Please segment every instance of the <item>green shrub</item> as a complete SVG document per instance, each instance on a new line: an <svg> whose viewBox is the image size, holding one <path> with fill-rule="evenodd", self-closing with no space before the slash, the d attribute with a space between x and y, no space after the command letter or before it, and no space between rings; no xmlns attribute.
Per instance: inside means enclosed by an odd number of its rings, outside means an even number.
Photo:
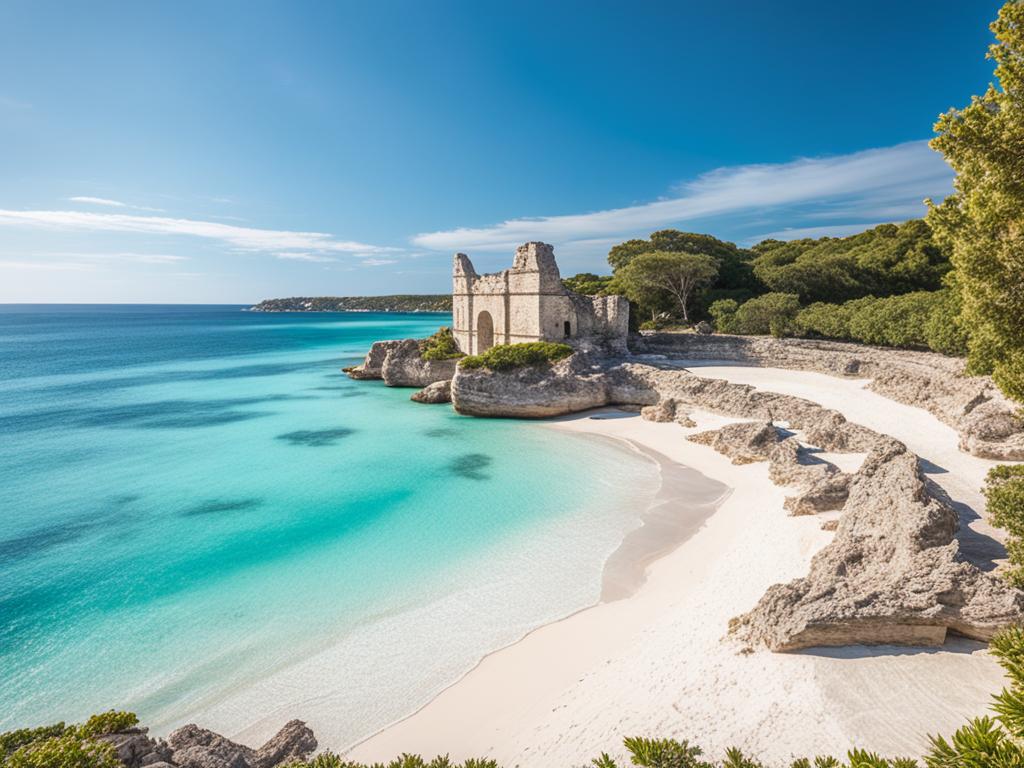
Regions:
<svg viewBox="0 0 1024 768"><path fill-rule="evenodd" d="M716 328L719 332L726 333L731 332L732 323L740 304L733 298L716 300L709 306L708 311L714 322Z"/></svg>
<svg viewBox="0 0 1024 768"><path fill-rule="evenodd" d="M126 731L138 724L138 718L134 713L110 710L104 713L92 715L86 722L76 728L77 734L83 738L87 738Z"/></svg>
<svg viewBox="0 0 1024 768"><path fill-rule="evenodd" d="M446 360L459 358L464 355L459 349L457 344L449 327L443 326L431 336L419 342L421 360Z"/></svg>
<svg viewBox="0 0 1024 768"><path fill-rule="evenodd" d="M768 293L761 296L751 299L739 306L729 322L727 332L748 335L761 335L770 334L777 337L792 335L795 331L795 319L800 308L798 295L786 293Z"/></svg>
<svg viewBox="0 0 1024 768"><path fill-rule="evenodd" d="M1 766L6 755L25 745L63 735L68 728L62 721L53 725L31 728L21 729L0 734L0 764Z"/></svg>
<svg viewBox="0 0 1024 768"><path fill-rule="evenodd" d="M1010 567L1006 569L1005 576L1015 586L1024 588L1024 465L1000 465L989 470L983 490L986 500L987 508L992 524L1006 530L1009 535L1007 545Z"/></svg>
<svg viewBox="0 0 1024 768"><path fill-rule="evenodd" d="M70 731L65 734L36 741L20 747L4 759L2 768L125 768L117 758L115 749L111 744L81 737Z"/></svg>
<svg viewBox="0 0 1024 768"><path fill-rule="evenodd" d="M295 761L287 763L283 768L499 768L495 760L472 758L462 763L453 763L447 755L436 757L428 761L417 755L404 754L386 764L377 763L371 766L345 760L339 756L330 752L325 752L307 761Z"/></svg>
<svg viewBox="0 0 1024 768"><path fill-rule="evenodd" d="M503 371L526 366L535 366L557 361L570 356L574 351L572 347L564 343L546 342L530 342L524 343L494 346L481 354L464 357L459 364L463 368L473 369L486 368L496 371Z"/></svg>

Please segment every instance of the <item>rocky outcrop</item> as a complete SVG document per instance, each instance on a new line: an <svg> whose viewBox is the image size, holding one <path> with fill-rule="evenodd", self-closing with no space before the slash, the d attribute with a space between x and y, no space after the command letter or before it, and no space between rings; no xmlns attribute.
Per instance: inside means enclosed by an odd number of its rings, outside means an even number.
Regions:
<svg viewBox="0 0 1024 768"><path fill-rule="evenodd" d="M362 364L343 369L353 379L382 379L387 386L422 388L437 382L450 381L454 376L458 360L424 360L421 356L420 340L414 339L374 342Z"/></svg>
<svg viewBox="0 0 1024 768"><path fill-rule="evenodd" d="M695 427L696 424L685 410L679 407L679 403L672 398L661 399L656 405L643 406L640 411L641 415L645 420L664 423L673 421L684 427Z"/></svg>
<svg viewBox="0 0 1024 768"><path fill-rule="evenodd" d="M216 733L193 724L186 725L171 733L166 742L171 754L168 763L181 768L274 768L292 761L303 759L316 749L317 742L312 731L302 721L294 720L288 723L262 747L255 749L234 742Z"/></svg>
<svg viewBox="0 0 1024 768"><path fill-rule="evenodd" d="M802 339L780 339L764 337L687 334L653 334L637 338L631 343L635 351L655 353L682 360L722 360L760 366L814 371L837 376L849 376L871 379L870 388L880 394L902 403L924 408L959 432L961 449L977 456L999 460L1024 460L1024 421L1018 414L1018 406L1004 396L988 376L966 376L963 360L934 353L884 348L851 343Z"/></svg>
<svg viewBox="0 0 1024 768"><path fill-rule="evenodd" d="M410 399L415 402L427 404L439 404L451 402L451 381L437 381L412 394Z"/></svg>
<svg viewBox="0 0 1024 768"><path fill-rule="evenodd" d="M708 445L717 451L731 458L733 464L746 464L766 460L780 439L778 432L771 423L759 422L743 422L728 425L720 429L691 435L688 440Z"/></svg>
<svg viewBox="0 0 1024 768"><path fill-rule="evenodd" d="M824 645L878 644L941 645L950 630L974 639L987 640L1000 628L1024 618L1024 594L960 558L955 537L958 521L955 511L929 494L919 471L917 457L897 441L882 440L849 483L849 493L832 542L814 557L807 577L771 587L751 612L733 620L729 631L750 646L762 644L777 652Z"/></svg>
<svg viewBox="0 0 1024 768"><path fill-rule="evenodd" d="M578 352L567 359L551 364L523 367L505 372L495 372L485 368L473 369L458 368L452 383L452 402L456 411L467 415L532 418L556 416L611 404L629 403L637 405L655 405L659 399L658 393L642 382L615 375L615 370Z"/></svg>
<svg viewBox="0 0 1024 768"><path fill-rule="evenodd" d="M99 736L97 740L112 744L119 760L128 768L155 768L171 765L172 750L166 742L148 737L148 729L143 727L133 727L121 732Z"/></svg>

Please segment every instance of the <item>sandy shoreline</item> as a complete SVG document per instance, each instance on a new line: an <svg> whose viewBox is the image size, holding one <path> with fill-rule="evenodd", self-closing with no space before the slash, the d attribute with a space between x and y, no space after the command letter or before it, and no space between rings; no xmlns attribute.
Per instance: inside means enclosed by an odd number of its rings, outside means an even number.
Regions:
<svg viewBox="0 0 1024 768"><path fill-rule="evenodd" d="M694 470L733 489L698 531L647 568L647 579L629 599L605 602L534 631L517 643L494 653L418 712L354 747L348 755L364 762L388 758L400 752L451 753L452 757L490 756L507 766L581 765L602 750L621 754L621 738L630 734L686 737L716 757L733 744L754 751L767 760L781 762L795 754L840 753L856 745L888 754L921 754L929 733L953 731L965 718L986 712L990 694L1002 684L1002 672L979 643L955 639L940 649L868 648L820 649L794 654L742 653L724 638L730 618L750 609L769 585L805 574L811 556L830 540L819 519L789 517L781 507L788 490L770 484L765 463L737 466L708 448L682 439L687 433L716 427L730 419L697 411L697 430L644 421L634 414L612 419L583 414L550 422L551 427L620 438ZM998 550L980 516L980 481L991 462L960 453L955 432L923 410L896 403L863 389L865 382L797 371L700 364L698 375L724 377L778 392L803 396L843 412L852 420L900 438L924 459L930 478L949 494L967 525L960 540L975 561L989 561Z"/></svg>

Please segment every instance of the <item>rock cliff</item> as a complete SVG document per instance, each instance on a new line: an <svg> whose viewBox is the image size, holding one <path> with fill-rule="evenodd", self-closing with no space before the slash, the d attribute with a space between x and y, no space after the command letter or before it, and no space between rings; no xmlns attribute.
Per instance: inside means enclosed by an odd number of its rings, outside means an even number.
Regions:
<svg viewBox="0 0 1024 768"><path fill-rule="evenodd" d="M294 720L289 722L265 744L257 749L236 743L220 735L192 724L184 726L171 733L166 741L149 738L146 728L134 728L97 737L114 745L119 760L128 768L273 768L307 757L317 748L317 742L312 731L302 721Z"/></svg>
<svg viewBox="0 0 1024 768"><path fill-rule="evenodd" d="M353 379L382 379L387 386L424 388L437 382L449 381L454 377L458 360L425 360L421 357L419 340L414 339L382 341L374 343L362 364L344 370Z"/></svg>

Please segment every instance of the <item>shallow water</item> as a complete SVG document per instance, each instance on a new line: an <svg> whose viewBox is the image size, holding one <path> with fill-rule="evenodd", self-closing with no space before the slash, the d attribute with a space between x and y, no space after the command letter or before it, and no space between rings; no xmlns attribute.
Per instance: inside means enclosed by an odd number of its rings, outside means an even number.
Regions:
<svg viewBox="0 0 1024 768"><path fill-rule="evenodd" d="M348 380L338 369L356 361L375 339L425 335L451 319L446 315L324 314L256 314L230 307L0 307L0 702L0 729L79 717L110 707L133 709L159 733L192 718L230 733L257 733L304 714L339 747L415 709L494 648L512 641L531 628L598 600L602 566L657 491L657 467L618 445L520 422L461 418L447 407L412 404L408 391Z"/></svg>

